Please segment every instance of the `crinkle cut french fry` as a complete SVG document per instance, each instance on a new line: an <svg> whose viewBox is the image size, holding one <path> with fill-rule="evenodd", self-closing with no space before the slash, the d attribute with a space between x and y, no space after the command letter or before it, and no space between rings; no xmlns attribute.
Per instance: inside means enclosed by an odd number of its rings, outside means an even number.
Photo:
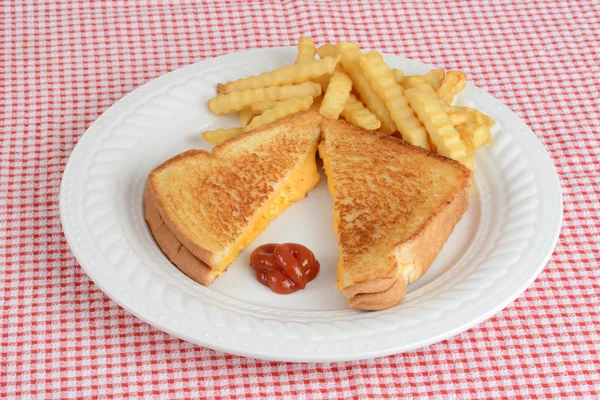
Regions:
<svg viewBox="0 0 600 400"><path fill-rule="evenodd" d="M437 90L438 95L443 99L446 103L451 104L456 94L460 93L466 86L466 75L460 71L452 70L447 72L441 82L440 86Z"/></svg>
<svg viewBox="0 0 600 400"><path fill-rule="evenodd" d="M338 54L338 50L337 52L336 46L330 43L326 43L321 46L317 49L317 53L322 60L326 57L336 57Z"/></svg>
<svg viewBox="0 0 600 400"><path fill-rule="evenodd" d="M449 116L455 126L461 123L464 123L465 116L457 113L450 114L452 107L440 97L435 89L435 83L426 75L424 76L421 75L405 76L402 82L403 89L418 88L423 90L434 97L442 108ZM443 70L432 70L428 74L433 73L429 76L435 78L435 74L439 76L435 71L441 71L443 77Z"/></svg>
<svg viewBox="0 0 600 400"><path fill-rule="evenodd" d="M238 128L221 129L209 131L202 132L202 137L211 144L216 145L232 138L240 135L244 133L244 129L237 127Z"/></svg>
<svg viewBox="0 0 600 400"><path fill-rule="evenodd" d="M312 81L321 84L328 84L332 75L333 74L326 74L319 77L312 79Z"/></svg>
<svg viewBox="0 0 600 400"><path fill-rule="evenodd" d="M367 109L353 94L350 94L347 100L346 104L342 113L342 117L349 123L362 128L370 130L380 129L381 123L374 114Z"/></svg>
<svg viewBox="0 0 600 400"><path fill-rule="evenodd" d="M303 36L299 38L298 47L297 45L298 51L298 56L297 54L296 64L306 63L310 61L314 60L316 52L315 44L312 38Z"/></svg>
<svg viewBox="0 0 600 400"><path fill-rule="evenodd" d="M269 102L285 100L294 97L304 97L308 96L313 97L318 96L322 93L321 85L313 82L305 82L297 85L275 86L265 88L251 89L240 91L234 91L234 92L218 96L208 101L209 108L214 114L219 115L227 114L238 111L251 106L256 103L265 102Z"/></svg>
<svg viewBox="0 0 600 400"><path fill-rule="evenodd" d="M449 111L447 113L452 123L455 127L458 125L464 124L468 122L468 118L466 113L462 112Z"/></svg>
<svg viewBox="0 0 600 400"><path fill-rule="evenodd" d="M469 107L451 106L440 98L432 86L425 76L416 75L414 76L406 76L402 82L403 89L419 88L436 97L440 105L450 118L454 126L464 124L468 122L478 124L485 124L489 127L494 126L494 120L488 116L475 109ZM431 70L434 71L442 71L440 70Z"/></svg>
<svg viewBox="0 0 600 400"><path fill-rule="evenodd" d="M377 94L384 102L395 124L403 139L409 143L429 150L427 139L427 133L419 120L414 114L405 97L403 89L395 80L391 71L379 53L374 51L361 55L360 64L365 76Z"/></svg>
<svg viewBox="0 0 600 400"><path fill-rule="evenodd" d="M467 156L463 159L459 161L462 164L468 168L472 171L474 170L474 165L473 161L474 155L474 151L470 150L469 151L469 147L467 151Z"/></svg>
<svg viewBox="0 0 600 400"><path fill-rule="evenodd" d="M317 48L317 53L320 59L323 59L327 57L337 57L338 53L334 44L327 43ZM329 73L313 79L314 82L320 83L325 84L323 83L328 83L330 78L332 74Z"/></svg>
<svg viewBox="0 0 600 400"><path fill-rule="evenodd" d="M262 102L253 104L250 108L253 111L254 115L259 115L272 108L282 103L282 101L275 101L271 102ZM320 106L323 99L323 95L313 97L313 102L311 106L311 109L319 111Z"/></svg>
<svg viewBox="0 0 600 400"><path fill-rule="evenodd" d="M473 148L477 148L487 144L491 142L491 133L488 126L484 124L471 123L459 124L461 125L456 126L456 129L459 133L461 138L465 143L470 144Z"/></svg>
<svg viewBox="0 0 600 400"><path fill-rule="evenodd" d="M441 83L441 82L445 76L445 71L442 69L433 69L424 75L424 77L429 83L434 90L436 90L440 87Z"/></svg>
<svg viewBox="0 0 600 400"><path fill-rule="evenodd" d="M424 76L418 75L414 75L410 76L406 76L402 79L401 84L404 89L417 88L422 89L430 93L436 93L428 80Z"/></svg>
<svg viewBox="0 0 600 400"><path fill-rule="evenodd" d="M417 88L422 90L434 97L442 109L447 113L451 112L452 107L447 104L444 100L439 97L437 93L433 88L430 83L425 76L417 75L407 76L402 80L402 85L404 89Z"/></svg>
<svg viewBox="0 0 600 400"><path fill-rule="evenodd" d="M334 44L326 43L321 46L317 49L317 53L320 59L324 59L326 57L337 57L338 53ZM328 83L331 77L331 74L325 74L321 76L313 79L313 81L319 83L324 84ZM313 102L314 107L315 102Z"/></svg>
<svg viewBox="0 0 600 400"><path fill-rule="evenodd" d="M450 112L464 113L467 117L467 121L465 122L480 124L484 124L491 128L495 123L494 119L478 110L470 107L462 106L452 106Z"/></svg>
<svg viewBox="0 0 600 400"><path fill-rule="evenodd" d="M319 112L321 104L323 100L323 95L312 98L314 99L310 107L310 110L313 110Z"/></svg>
<svg viewBox="0 0 600 400"><path fill-rule="evenodd" d="M399 70L392 70L397 83L401 84L405 89L410 88L419 87L424 88L424 84L429 85L435 92L440 86L441 81L445 74L443 70L439 69L434 69L423 75L416 75L406 76L395 73Z"/></svg>
<svg viewBox="0 0 600 400"><path fill-rule="evenodd" d="M252 119L255 115L252 111L251 108L246 108L238 112L238 118L243 127L244 127L249 124Z"/></svg>
<svg viewBox="0 0 600 400"><path fill-rule="evenodd" d="M352 82L350 78L342 68L339 65L334 72L327 87L320 109L320 114L327 118L334 119L338 119L344 108L352 87Z"/></svg>
<svg viewBox="0 0 600 400"><path fill-rule="evenodd" d="M339 60L339 57L327 57L321 60L313 60L300 64L290 65L268 72L263 73L259 75L240 79L225 84L226 93L230 93L236 91L266 87L287 85L305 82L333 71Z"/></svg>
<svg viewBox="0 0 600 400"><path fill-rule="evenodd" d="M468 156L466 145L461 139L460 135L453 125L447 114L443 110L436 99L430 94L420 89L414 88L405 90L406 96L412 109L414 110L425 127L433 143L436 147L438 154L451 158L460 162L466 160Z"/></svg>
<svg viewBox="0 0 600 400"><path fill-rule="evenodd" d="M274 107L255 117L253 119L244 129L245 131L249 131L271 123L293 114L309 109L313 101L313 97L305 97L301 98L291 98L280 103Z"/></svg>
<svg viewBox="0 0 600 400"><path fill-rule="evenodd" d="M402 70L398 69L391 69L392 73L396 82L396 83L401 84L405 78L404 72Z"/></svg>
<svg viewBox="0 0 600 400"><path fill-rule="evenodd" d="M434 153L438 154L438 153L437 149L435 145L431 140L431 138L428 134L427 139L430 147L430 151L434 152Z"/></svg>
<svg viewBox="0 0 600 400"><path fill-rule="evenodd" d="M381 124L380 131L384 133L390 134L396 131L396 126L385 104L378 96L363 73L360 66L360 60L361 54L360 49L356 44L349 42L341 42L336 45L338 51L341 56L341 62L344 69L350 77L353 83L353 87L360 96L361 101L375 115Z"/></svg>
<svg viewBox="0 0 600 400"><path fill-rule="evenodd" d="M474 150L475 150L471 144L467 142L465 142L466 152L467 156L463 159L458 161L460 162L464 165L471 170L474 170L473 160L474 156Z"/></svg>
<svg viewBox="0 0 600 400"><path fill-rule="evenodd" d="M263 113L267 110L272 108L276 106L281 101L263 101L265 102L260 102L252 104L250 107L251 111L256 115L262 114Z"/></svg>

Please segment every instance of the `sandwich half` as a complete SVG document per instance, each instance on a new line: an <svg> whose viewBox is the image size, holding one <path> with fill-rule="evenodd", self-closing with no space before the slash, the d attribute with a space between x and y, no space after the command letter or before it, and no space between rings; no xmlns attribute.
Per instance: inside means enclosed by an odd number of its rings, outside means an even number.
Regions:
<svg viewBox="0 0 600 400"><path fill-rule="evenodd" d="M211 153L203 150L191 150L178 155L165 162L150 173L148 186L145 195L145 218L155 240L163 252L182 272L203 285L211 284L267 226L274 219L293 202L302 199L320 180L316 162L316 153L320 138L320 125L323 118L316 112L300 113L247 133L216 146Z"/></svg>
<svg viewBox="0 0 600 400"><path fill-rule="evenodd" d="M334 200L334 228L337 233L340 249L337 279L338 287L348 299L350 308L362 310L380 310L394 306L405 296L407 284L413 282L424 274L432 263L468 207L469 190L472 180L472 172L459 163L411 145L395 137L355 127L342 121L326 120L322 124L323 140L319 147L319 155L323 160L329 188Z"/></svg>

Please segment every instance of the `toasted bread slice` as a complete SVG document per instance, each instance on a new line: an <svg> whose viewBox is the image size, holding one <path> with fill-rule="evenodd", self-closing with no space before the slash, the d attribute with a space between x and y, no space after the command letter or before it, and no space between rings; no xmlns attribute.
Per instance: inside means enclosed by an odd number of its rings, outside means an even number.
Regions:
<svg viewBox="0 0 600 400"><path fill-rule="evenodd" d="M338 266L338 286L349 300L352 309L375 310L388 308L398 303L405 295L406 285L422 276L434 260L467 208L469 191L472 179L472 172L457 162L411 145L395 137L355 127L342 121L325 120L322 124L323 140L319 147L319 153L324 162L329 189L334 199L334 228L337 232L340 248L340 258Z"/></svg>
<svg viewBox="0 0 600 400"><path fill-rule="evenodd" d="M178 268L201 284L208 285L227 268L248 245L285 209L293 202L302 198L320 181L316 163L316 152L320 137L320 125L322 118L317 112L303 112L252 131L216 146L211 153L201 150L191 150L178 155L167 161L151 172L145 202L145 216L155 239L163 251Z"/></svg>

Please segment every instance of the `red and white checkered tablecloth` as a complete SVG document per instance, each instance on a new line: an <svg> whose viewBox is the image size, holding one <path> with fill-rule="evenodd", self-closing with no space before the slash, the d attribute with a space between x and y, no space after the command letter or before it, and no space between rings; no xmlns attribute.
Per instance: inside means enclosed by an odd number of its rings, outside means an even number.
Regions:
<svg viewBox="0 0 600 400"><path fill-rule="evenodd" d="M600 398L600 153L600 1L479 1L409 3L364 1L286 1L217 3L212 1L131 2L55 1L3 2L0 16L3 44L0 179L0 398L215 398L468 398ZM115 101L147 81L192 62L250 48L293 45L300 34L312 36L317 42L351 40L360 45L467 72L471 80L511 107L536 133L556 163L564 196L564 223L557 249L539 278L519 299L495 317L452 339L409 353L366 361L324 364L293 364L266 362L227 355L181 341L150 326L120 308L91 282L70 252L60 226L58 197L61 175L73 147L89 125Z"/></svg>

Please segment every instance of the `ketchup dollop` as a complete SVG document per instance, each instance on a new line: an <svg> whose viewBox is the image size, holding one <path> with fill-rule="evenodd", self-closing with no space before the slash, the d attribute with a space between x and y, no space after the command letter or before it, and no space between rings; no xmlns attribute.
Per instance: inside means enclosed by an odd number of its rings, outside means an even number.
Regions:
<svg viewBox="0 0 600 400"><path fill-rule="evenodd" d="M302 245L294 243L287 243L279 244L271 243L260 246L253 251L251 255L250 264L256 271L256 275L259 282L268 287L274 292L280 294L289 294L305 288L307 283L313 280L319 272L320 266L312 251Z"/></svg>

